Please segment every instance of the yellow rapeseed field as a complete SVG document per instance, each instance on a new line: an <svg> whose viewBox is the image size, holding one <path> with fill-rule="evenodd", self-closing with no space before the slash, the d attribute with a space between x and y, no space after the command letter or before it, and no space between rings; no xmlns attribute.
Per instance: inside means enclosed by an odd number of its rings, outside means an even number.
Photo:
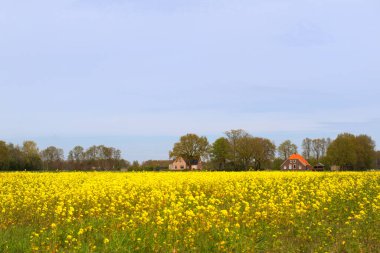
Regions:
<svg viewBox="0 0 380 253"><path fill-rule="evenodd" d="M380 252L380 172L357 173L353 172L333 173L299 172L248 172L234 173L212 172L190 173L113 173L92 172L88 173L0 173L0 252Z"/></svg>

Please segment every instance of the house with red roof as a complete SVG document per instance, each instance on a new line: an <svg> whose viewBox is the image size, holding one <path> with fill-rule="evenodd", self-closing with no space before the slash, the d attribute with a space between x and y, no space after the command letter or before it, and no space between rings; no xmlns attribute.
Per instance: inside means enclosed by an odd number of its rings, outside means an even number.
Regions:
<svg viewBox="0 0 380 253"><path fill-rule="evenodd" d="M307 160L299 154L293 154L280 166L281 170L299 170L297 171L304 170L313 170L313 167L309 164Z"/></svg>

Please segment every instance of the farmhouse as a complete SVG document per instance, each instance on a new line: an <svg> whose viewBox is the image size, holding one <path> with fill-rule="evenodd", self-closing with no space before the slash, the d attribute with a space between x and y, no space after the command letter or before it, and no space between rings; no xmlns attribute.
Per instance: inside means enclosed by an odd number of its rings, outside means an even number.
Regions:
<svg viewBox="0 0 380 253"><path fill-rule="evenodd" d="M201 170L202 168L202 162L199 160L193 160L190 162L190 166L187 165L184 159L180 157L180 158L175 159L169 166L169 170L182 170L189 169L189 166L191 170Z"/></svg>
<svg viewBox="0 0 380 253"><path fill-rule="evenodd" d="M312 170L313 168L304 157L303 157L299 154L292 154L281 166L281 170Z"/></svg>

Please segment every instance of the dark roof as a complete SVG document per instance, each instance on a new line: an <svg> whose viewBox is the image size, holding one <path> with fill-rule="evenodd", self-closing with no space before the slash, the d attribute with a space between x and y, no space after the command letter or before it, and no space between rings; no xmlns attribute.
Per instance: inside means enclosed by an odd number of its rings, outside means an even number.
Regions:
<svg viewBox="0 0 380 253"><path fill-rule="evenodd" d="M190 161L190 165L198 165L199 161L199 160L194 159Z"/></svg>

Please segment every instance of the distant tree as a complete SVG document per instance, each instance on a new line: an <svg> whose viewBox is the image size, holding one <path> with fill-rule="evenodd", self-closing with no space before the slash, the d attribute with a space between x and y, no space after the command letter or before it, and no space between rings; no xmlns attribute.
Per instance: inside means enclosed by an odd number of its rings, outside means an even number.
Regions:
<svg viewBox="0 0 380 253"><path fill-rule="evenodd" d="M39 152L37 144L33 141L25 141L21 147L14 145L11 143L7 144L0 140L0 170L28 170L28 171L45 169L46 170L66 169L85 170L92 169L117 170L129 167L129 162L121 158L121 150L111 147L107 147L103 145L97 146L92 146L87 150L80 146L76 146L69 152L67 161L64 160L64 155L62 149L51 146Z"/></svg>
<svg viewBox="0 0 380 253"><path fill-rule="evenodd" d="M255 170L259 170L263 169L263 165L269 167L270 162L274 160L276 151L276 147L274 143L268 139L264 138L255 137L252 141L253 142L254 154L254 168Z"/></svg>
<svg viewBox="0 0 380 253"><path fill-rule="evenodd" d="M181 157L186 163L189 170L191 167L191 162L195 160L199 161L202 158L206 158L208 154L209 149L209 145L208 141L206 137L200 137L195 134L188 134L181 137L179 142L175 143L172 151L169 152L170 158L176 159Z"/></svg>
<svg viewBox="0 0 380 253"><path fill-rule="evenodd" d="M218 139L213 143L213 144L210 151L211 161L215 164L216 164L218 170L225 170L227 161L230 157L231 151L230 143L229 142L226 138L222 137Z"/></svg>
<svg viewBox="0 0 380 253"><path fill-rule="evenodd" d="M296 145L291 142L290 140L286 140L281 144L280 145L278 148L279 157L284 160L288 159L291 155L297 153L297 149L298 149Z"/></svg>
<svg viewBox="0 0 380 253"><path fill-rule="evenodd" d="M233 166L233 170L261 170L265 166L269 168L275 156L276 148L274 144L269 140L264 138L256 137L252 136L244 130L241 129L226 131L227 138L229 145L227 157L231 161Z"/></svg>
<svg viewBox="0 0 380 253"><path fill-rule="evenodd" d="M230 144L230 157L233 167L237 168L238 164L237 149L238 149L237 144L238 146L238 141L243 138L251 136L244 130L240 129L235 129L237 130L232 130L225 132L225 133Z"/></svg>
<svg viewBox="0 0 380 253"><path fill-rule="evenodd" d="M327 150L330 145L332 141L331 138L325 138L327 139L323 139L324 146L322 152L322 157L325 157L327 154Z"/></svg>
<svg viewBox="0 0 380 253"><path fill-rule="evenodd" d="M120 154L122 154L121 150L115 148L111 148L112 150L112 159L117 160L118 160L122 159L122 155Z"/></svg>
<svg viewBox="0 0 380 253"><path fill-rule="evenodd" d="M147 160L149 161L144 161L141 165L142 170L145 171L165 170L167 170L168 169L171 162L171 160Z"/></svg>
<svg viewBox="0 0 380 253"><path fill-rule="evenodd" d="M375 145L376 147L374 140L370 137L366 135L358 135L360 136L356 136L356 152L357 156L356 169L363 170L372 168L372 167L374 163L374 158L376 154L375 149Z"/></svg>
<svg viewBox="0 0 380 253"><path fill-rule="evenodd" d="M118 149L112 147L108 147L103 145L98 145L100 146L93 145L86 150L84 152L81 146L74 148L73 152L69 152L69 159L73 159L78 157L78 161L83 156L83 163L87 169L108 170L118 170L128 165L126 161L121 158L121 151Z"/></svg>
<svg viewBox="0 0 380 253"><path fill-rule="evenodd" d="M62 164L64 160L64 153L62 149L52 146L49 147L45 149L40 152L40 156L43 162L44 167L45 168L43 169L50 170L62 169Z"/></svg>
<svg viewBox="0 0 380 253"><path fill-rule="evenodd" d="M90 169L94 169L99 170L104 168L102 168L101 159L101 154L102 150L101 146L98 146L94 145L92 146L91 146L86 150L84 154L85 158L85 163L87 168Z"/></svg>
<svg viewBox="0 0 380 253"><path fill-rule="evenodd" d="M130 171L140 171L141 169L141 167L138 161L136 160L134 161L133 161L131 166L129 168Z"/></svg>
<svg viewBox="0 0 380 253"><path fill-rule="evenodd" d="M127 170L129 170L131 166L131 164L128 160L122 159L119 160L120 164L120 169Z"/></svg>
<svg viewBox="0 0 380 253"><path fill-rule="evenodd" d="M100 156L99 158L99 147L95 145L94 145L90 147L85 151L84 155L86 160L89 161L96 162L94 161L99 160Z"/></svg>
<svg viewBox="0 0 380 253"><path fill-rule="evenodd" d="M27 155L37 155L39 154L39 150L37 144L33 141L24 141L23 144L22 151Z"/></svg>
<svg viewBox="0 0 380 253"><path fill-rule="evenodd" d="M331 143L331 139L330 138L324 139L326 138L321 138L315 139L305 138L302 143L303 156L308 160L315 160L317 164L320 160L320 159L326 156L326 154L328 147Z"/></svg>
<svg viewBox="0 0 380 253"><path fill-rule="evenodd" d="M331 144L328 149L327 152L328 161L333 165L337 165L344 169L353 169L356 164L358 159L356 149L356 139L354 135L348 133L344 133L339 135Z"/></svg>
<svg viewBox="0 0 380 253"><path fill-rule="evenodd" d="M251 136L243 136L245 137L238 138L236 141L236 155L235 170L249 170L253 168L254 166L255 159L255 155L257 151L257 144L253 137Z"/></svg>
<svg viewBox="0 0 380 253"><path fill-rule="evenodd" d="M100 167L103 169L109 170L112 169L113 165L112 159L113 157L113 148L104 146L105 145L101 145L99 146L98 147L98 155L97 159L99 160Z"/></svg>
<svg viewBox="0 0 380 253"><path fill-rule="evenodd" d="M122 158L122 154L121 150L117 149L112 147L111 150L111 155L108 161L109 161L111 166L110 166L112 170L120 170L121 168L128 167L129 162L123 159Z"/></svg>
<svg viewBox="0 0 380 253"><path fill-rule="evenodd" d="M281 168L282 163L283 165L284 160L278 157L276 157L273 161L271 167L272 170L280 170Z"/></svg>
<svg viewBox="0 0 380 253"><path fill-rule="evenodd" d="M312 150L312 139L308 138L305 138L302 143L303 155L307 160L311 158Z"/></svg>
<svg viewBox="0 0 380 253"><path fill-rule="evenodd" d="M25 156L20 147L11 143L10 142L7 146L8 151L9 155L9 170L21 171L26 169L25 166Z"/></svg>
<svg viewBox="0 0 380 253"><path fill-rule="evenodd" d="M81 146L76 146L69 152L68 159L70 161L77 162L79 163L85 160L84 148Z"/></svg>
<svg viewBox="0 0 380 253"><path fill-rule="evenodd" d="M68 158L68 162L71 168L72 169L77 170L84 169L84 164L83 164L85 160L85 151L83 147L81 146L75 146L70 152L69 150Z"/></svg>
<svg viewBox="0 0 380 253"><path fill-rule="evenodd" d="M374 161L375 159L374 164L374 166L373 167L378 170L380 170L380 151L376 151Z"/></svg>
<svg viewBox="0 0 380 253"><path fill-rule="evenodd" d="M339 165L342 169L351 170L364 170L372 168L374 165L376 153L375 152L375 143L373 139L369 136L365 135L360 135L356 136L348 133L343 133L345 134L341 134L332 142L327 151L327 157L329 162L333 165Z"/></svg>
<svg viewBox="0 0 380 253"><path fill-rule="evenodd" d="M23 169L28 170L41 170L42 168L42 161L39 155L39 150L37 144L33 141L25 141L23 144L22 151L24 155L24 159L25 163L24 164L25 168Z"/></svg>
<svg viewBox="0 0 380 253"><path fill-rule="evenodd" d="M327 157L327 155L326 155L322 157L321 157L319 161L320 164L321 162L324 166L324 170L328 171L331 170L331 166ZM316 164L319 162L313 161L309 161L310 164Z"/></svg>
<svg viewBox="0 0 380 253"><path fill-rule="evenodd" d="M217 168L215 162L214 164L211 160L207 160L203 162L202 163L202 170L205 171L215 171ZM223 171L225 171L230 170L230 169L227 165Z"/></svg>
<svg viewBox="0 0 380 253"><path fill-rule="evenodd" d="M324 139L316 139L312 140L312 149L314 156L315 157L318 162L320 158L323 154L325 146Z"/></svg>
<svg viewBox="0 0 380 253"><path fill-rule="evenodd" d="M0 171L3 170L9 170L10 168L10 157L8 147L6 143L4 141L0 141Z"/></svg>
<svg viewBox="0 0 380 253"><path fill-rule="evenodd" d="M274 144L269 140L264 138L254 137L248 135L237 139L236 144L236 158L237 162L236 163L235 170L261 170L263 165L269 166L269 163L274 159L276 148Z"/></svg>

